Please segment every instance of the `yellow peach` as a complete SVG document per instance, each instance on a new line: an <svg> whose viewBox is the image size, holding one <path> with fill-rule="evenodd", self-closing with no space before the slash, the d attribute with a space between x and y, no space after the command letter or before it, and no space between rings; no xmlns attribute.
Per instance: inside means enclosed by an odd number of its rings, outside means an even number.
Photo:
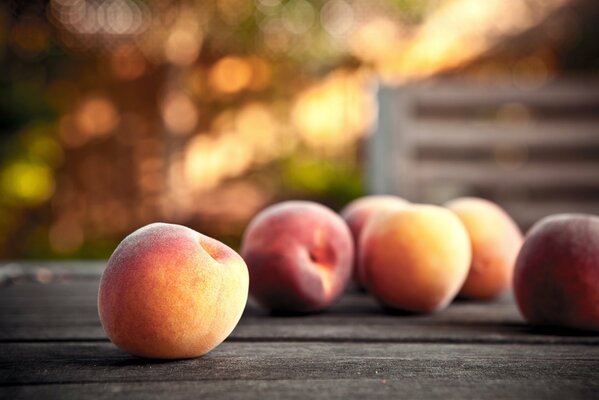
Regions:
<svg viewBox="0 0 599 400"><path fill-rule="evenodd" d="M411 205L406 207L386 213L385 218L376 218L367 224L360 241L360 263L366 287L384 304L390 307L419 312L431 312L443 309L451 302L461 287L467 275L471 259L471 250L468 235L465 228L456 215L444 208L430 205Z"/></svg>
<svg viewBox="0 0 599 400"><path fill-rule="evenodd" d="M358 265L359 259L359 242L361 234L366 224L374 215L384 211L394 209L410 204L405 200L396 196L388 195L371 195L359 198L349 203L340 213L350 229L354 242L354 251L355 255L354 259L353 278L359 285L363 286L362 280L359 274L360 269Z"/></svg>
<svg viewBox="0 0 599 400"><path fill-rule="evenodd" d="M460 219L468 232L472 247L472 261L468 276L459 293L459 296L476 299L487 299L495 297L511 288L513 272L516 258L523 241L522 234L517 225L505 211L497 205L487 200L476 198L460 198L447 203L446 207L453 211Z"/></svg>
<svg viewBox="0 0 599 400"><path fill-rule="evenodd" d="M111 256L101 279L98 298L98 306L101 323L107 335L114 344L123 350L135 355L153 358L188 358L203 355L218 345L233 331L241 316L247 301L249 281L247 268L241 257L234 251L220 242L183 226L163 223L155 223L137 230L122 241Z"/></svg>

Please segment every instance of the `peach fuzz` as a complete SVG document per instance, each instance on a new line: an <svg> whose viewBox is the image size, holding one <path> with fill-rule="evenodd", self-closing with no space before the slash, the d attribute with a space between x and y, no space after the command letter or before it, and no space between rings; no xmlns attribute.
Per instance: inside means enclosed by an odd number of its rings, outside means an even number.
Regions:
<svg viewBox="0 0 599 400"><path fill-rule="evenodd" d="M346 222L351 231L354 242L354 261L353 278L358 284L363 285L362 280L358 273L359 248L358 244L360 239L361 234L368 220L378 213L406 206L409 203L405 200L396 196L388 195L372 195L359 198L349 203L340 213L342 217Z"/></svg>
<svg viewBox="0 0 599 400"><path fill-rule="evenodd" d="M528 233L517 259L514 277L514 292L519 309L526 320L533 325L556 326L584 330L599 331L599 217L585 214L563 214L547 217L536 223Z"/></svg>
<svg viewBox="0 0 599 400"><path fill-rule="evenodd" d="M250 223L244 234L241 253L249 268L251 282L250 293L257 302L267 309L278 312L312 312L321 310L333 303L344 290L350 277L353 258L353 245L349 229L341 218L331 210L321 205L306 201L288 201L268 207L257 215Z"/></svg>
<svg viewBox="0 0 599 400"><path fill-rule="evenodd" d="M496 297L512 287L512 280L515 261L523 240L521 231L509 215L497 205L487 200L476 198L460 198L448 202L445 206L455 213L465 226L470 238L472 249L472 260L468 276L458 296L475 299L488 299Z"/></svg>
<svg viewBox="0 0 599 400"><path fill-rule="evenodd" d="M361 268L366 286L380 302L389 307L416 312L433 312L445 308L457 294L467 276L471 258L470 243L466 229L456 215L445 208L429 205L411 205L404 208L387 213L384 218L375 218L367 224L360 241Z"/></svg>
<svg viewBox="0 0 599 400"><path fill-rule="evenodd" d="M248 298L248 272L245 263L237 253L222 243L186 227L172 224L154 223L133 232L120 243L110 258L101 280L98 298L98 307L101 323L107 335L114 344L126 352L142 357L170 359L195 357L205 354L221 343L233 331L241 316Z"/></svg>

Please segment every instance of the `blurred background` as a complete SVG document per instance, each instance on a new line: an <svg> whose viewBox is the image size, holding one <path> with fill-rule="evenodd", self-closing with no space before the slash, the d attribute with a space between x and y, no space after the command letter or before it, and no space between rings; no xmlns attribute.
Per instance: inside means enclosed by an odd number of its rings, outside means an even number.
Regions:
<svg viewBox="0 0 599 400"><path fill-rule="evenodd" d="M393 129L381 129L387 122L377 119L385 97L377 96L377 87L393 87L397 93L416 93L417 118L431 114L454 122L465 110L448 107L456 102L467 108L493 94L499 81L502 103L473 113L488 120L529 122L539 116L551 120L534 126L574 135L575 145L551 135L552 151L540 151L544 166L555 160L557 176L564 161L577 161L561 179L579 186L535 194L520 187L508 192L511 198L555 198L558 205L564 190L575 194L566 207L588 200L583 211L596 206L599 195L599 129L599 99L594 91L599 75L599 2L579 0L211 0L198 1L135 0L2 1L0 13L0 258L106 258L126 233L155 220L184 224L236 247L246 224L257 211L273 202L294 198L317 200L337 210L351 200L368 192L394 192L416 201L438 201L465 194L501 197L505 182L492 173L470 178L476 184L444 186L437 184L456 179L446 175L445 150L428 146L422 155L436 159L412 174L421 180L401 185L412 171L400 139L388 146L374 136L398 136L409 113L398 110ZM453 175L469 177L468 171L486 171L462 162L484 158L509 176L523 176L524 186L539 177L524 168L535 152L527 150L527 142L506 142L481 150L472 134L434 136L444 125L428 126L422 137L451 150L462 163ZM534 108L534 104L554 95L564 100L565 113L560 106ZM540 95L529 100L533 106L514 102L510 94L534 93ZM575 88L557 89L545 93L542 88L561 82L575 81ZM386 169L405 178L377 179ZM460 93L474 93L469 102L459 102ZM438 87L429 82L466 82ZM533 221L519 220L524 228ZM569 128L582 120L586 125Z"/></svg>

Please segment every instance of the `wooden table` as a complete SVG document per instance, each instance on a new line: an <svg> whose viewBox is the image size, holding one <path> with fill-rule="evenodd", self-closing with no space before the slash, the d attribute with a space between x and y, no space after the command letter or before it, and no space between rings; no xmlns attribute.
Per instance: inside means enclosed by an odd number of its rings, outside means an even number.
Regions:
<svg viewBox="0 0 599 400"><path fill-rule="evenodd" d="M599 398L599 336L578 333L535 330L523 324L511 296L489 303L457 301L444 311L431 316L387 314L367 294L349 292L328 312L304 317L272 317L250 302L240 323L228 340L203 358L175 361L144 360L123 353L106 339L97 316L96 296L103 263L9 263L0 267L0 398L52 398L69 399L98 398L255 398L342 399L399 398L553 398L558 399Z"/></svg>

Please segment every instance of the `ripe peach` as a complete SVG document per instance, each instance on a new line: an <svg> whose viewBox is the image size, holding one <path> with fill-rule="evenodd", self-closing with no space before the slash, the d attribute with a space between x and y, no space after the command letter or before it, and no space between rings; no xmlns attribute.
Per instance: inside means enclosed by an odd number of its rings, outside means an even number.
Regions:
<svg viewBox="0 0 599 400"><path fill-rule="evenodd" d="M359 248L358 244L360 239L360 236L368 220L374 215L383 211L395 209L409 204L407 201L396 196L388 195L372 195L359 198L349 203L340 213L343 218L349 227L354 241L354 259L353 278L358 284L363 285L362 280L358 272Z"/></svg>
<svg viewBox="0 0 599 400"><path fill-rule="evenodd" d="M311 312L321 310L330 305L343 291L350 277L353 258L353 245L349 229L341 218L331 210L321 205L306 201L288 201L266 208L253 219L244 234L241 253L248 266L251 280L250 293L262 306L273 311L296 312Z"/></svg>
<svg viewBox="0 0 599 400"><path fill-rule="evenodd" d="M456 295L466 278L471 260L471 250L467 231L456 215L444 208L430 205L411 205L404 208L388 212L384 218L375 218L369 222L362 234L360 242L360 264L366 286L383 304L390 307L419 312L431 312L440 310L446 307Z"/></svg>
<svg viewBox="0 0 599 400"><path fill-rule="evenodd" d="M468 276L459 293L459 296L476 299L489 299L499 295L512 286L512 279L514 266L517 255L522 243L522 234L518 227L508 214L497 205L487 200L476 198L461 198L448 202L445 206L454 212L460 219L468 231L472 248L472 260Z"/></svg>
<svg viewBox="0 0 599 400"><path fill-rule="evenodd" d="M520 310L525 319L535 325L549 325L588 330L599 331L599 217L580 214L563 214L547 217L536 223L528 233L517 259L514 277L514 292Z"/></svg>
<svg viewBox="0 0 599 400"><path fill-rule="evenodd" d="M135 355L154 358L187 358L203 355L221 343L231 332L239 321L247 301L249 284L247 267L241 257L234 251L220 242L183 226L163 223L154 223L135 231L122 241L111 256L102 277L99 290L98 305L100 320L107 335L114 344L123 350Z"/></svg>

